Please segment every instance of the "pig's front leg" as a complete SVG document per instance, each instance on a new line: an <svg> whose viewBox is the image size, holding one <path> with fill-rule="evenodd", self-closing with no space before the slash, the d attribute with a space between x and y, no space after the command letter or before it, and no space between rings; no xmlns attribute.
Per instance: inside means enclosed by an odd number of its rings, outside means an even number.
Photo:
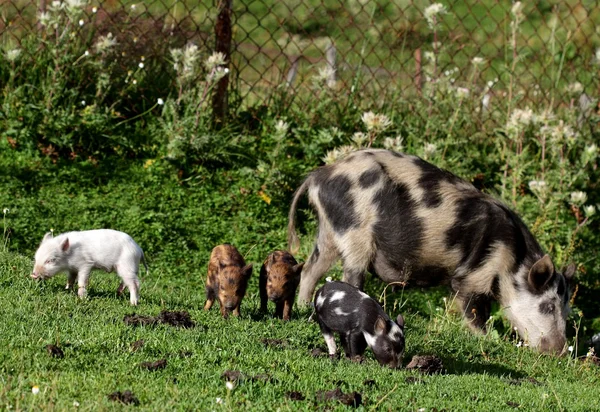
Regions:
<svg viewBox="0 0 600 412"><path fill-rule="evenodd" d="M66 290L72 289L74 283L77 278L77 271L69 271L67 275L67 283L65 287Z"/></svg>
<svg viewBox="0 0 600 412"><path fill-rule="evenodd" d="M91 268L87 267L85 268L80 268L77 278L78 284L78 294L79 298L85 298L87 295L87 288L89 281L89 277L91 269Z"/></svg>

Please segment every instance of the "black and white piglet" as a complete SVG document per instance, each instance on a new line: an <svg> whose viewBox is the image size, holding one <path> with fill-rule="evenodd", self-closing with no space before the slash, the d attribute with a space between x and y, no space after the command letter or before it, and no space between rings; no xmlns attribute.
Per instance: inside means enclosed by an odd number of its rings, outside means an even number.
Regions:
<svg viewBox="0 0 600 412"><path fill-rule="evenodd" d="M333 332L339 333L341 343L347 356L352 357L363 354L367 346L371 348L376 358L380 364L395 368L401 367L405 345L404 330L404 318L399 314L396 322L392 321L377 302L359 289L344 282L333 281L327 283L316 292L314 303L318 322L327 345L330 357L336 355L336 346Z"/></svg>

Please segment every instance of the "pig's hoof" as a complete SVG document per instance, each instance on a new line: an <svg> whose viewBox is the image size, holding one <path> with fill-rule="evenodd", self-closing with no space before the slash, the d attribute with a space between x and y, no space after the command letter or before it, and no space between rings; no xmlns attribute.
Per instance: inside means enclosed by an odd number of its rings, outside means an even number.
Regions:
<svg viewBox="0 0 600 412"><path fill-rule="evenodd" d="M336 354L329 354L329 357L331 361L337 361L338 359L338 355Z"/></svg>

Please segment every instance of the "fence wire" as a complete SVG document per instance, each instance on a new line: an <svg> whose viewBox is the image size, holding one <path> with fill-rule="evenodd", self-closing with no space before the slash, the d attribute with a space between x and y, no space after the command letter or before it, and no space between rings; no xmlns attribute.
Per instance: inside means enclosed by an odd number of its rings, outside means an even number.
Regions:
<svg viewBox="0 0 600 412"><path fill-rule="evenodd" d="M321 81L337 93L352 93L356 87L369 92L373 99L422 97L429 85L442 82L464 94L479 97L484 105L492 99L516 99L527 104L572 104L583 96L597 96L600 52L600 4L593 0L546 0L524 3L501 0L447 0L435 4L421 0L213 0L161 0L138 2L123 0L112 0L84 3L79 0L64 0L84 7L86 19L80 24L95 24L99 32L111 32L117 25L121 32L116 34L130 47L130 53L143 54L149 58L167 58L166 48L192 42L210 52L218 43L215 26L224 1L229 1L231 8L231 75L230 90L234 89L246 105L266 103L274 90L285 88L297 102L309 103L313 97L314 83ZM0 34L3 45L19 43L25 34L38 31L40 17L51 2L43 0L0 0Z"/></svg>

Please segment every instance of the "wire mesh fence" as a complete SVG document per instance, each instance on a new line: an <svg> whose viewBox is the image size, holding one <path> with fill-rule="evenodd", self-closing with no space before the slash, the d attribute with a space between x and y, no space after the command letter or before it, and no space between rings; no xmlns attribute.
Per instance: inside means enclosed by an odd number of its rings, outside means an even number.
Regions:
<svg viewBox="0 0 600 412"><path fill-rule="evenodd" d="M484 107L493 99L506 99L526 104L560 105L574 103L582 96L597 96L600 52L600 31L596 28L600 18L600 4L591 0L548 0L524 3L501 0L448 0L440 4L422 0L227 0L143 1L113 0L85 3L80 0L65 0L65 4L84 8L85 12L79 23L82 29L91 25L100 34L112 33L122 45L123 53L145 58L168 60L168 48L193 42L210 54L214 49L229 49L231 74L228 88L236 92L245 106L266 103L275 91L285 89L296 102L306 104L314 98L314 83L320 81L339 94L353 93L358 87L375 102L387 99L407 99L426 96L430 84L445 84L448 90L479 99ZM53 3L48 0L0 0L1 13L0 34L5 49L19 44L25 34L38 31L44 12ZM223 6L229 20L224 22ZM219 36L231 36L230 41Z"/></svg>

